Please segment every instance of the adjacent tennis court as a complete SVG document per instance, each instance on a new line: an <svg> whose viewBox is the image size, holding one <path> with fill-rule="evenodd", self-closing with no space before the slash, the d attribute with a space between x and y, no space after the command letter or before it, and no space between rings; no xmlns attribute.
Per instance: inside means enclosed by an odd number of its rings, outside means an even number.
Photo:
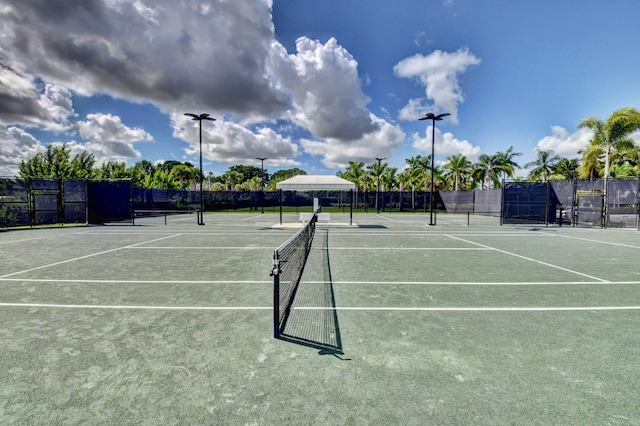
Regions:
<svg viewBox="0 0 640 426"><path fill-rule="evenodd" d="M440 215L436 226L428 226L429 214L356 214L350 227L348 215L332 214L328 225L318 223L306 266L281 337L273 338L273 251L298 230L299 215L285 214L280 227L278 214L222 214L205 215L206 226L198 226L193 215L142 218L133 226L58 227L0 232L0 381L0 421L4 424L501 424L640 424L640 329L640 232L621 229L598 230L557 227L499 226L498 219L475 216Z"/></svg>

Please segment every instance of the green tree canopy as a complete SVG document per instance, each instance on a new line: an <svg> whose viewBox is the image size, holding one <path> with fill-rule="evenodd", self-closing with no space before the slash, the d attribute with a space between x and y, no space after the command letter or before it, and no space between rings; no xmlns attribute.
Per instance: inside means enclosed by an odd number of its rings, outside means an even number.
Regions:
<svg viewBox="0 0 640 426"><path fill-rule="evenodd" d="M276 185L277 183L295 176L300 175L307 175L307 172L303 170L296 168L292 168L294 169L278 170L272 174L269 183L269 188L276 189Z"/></svg>
<svg viewBox="0 0 640 426"><path fill-rule="evenodd" d="M94 171L95 160L94 156L85 152L78 154L71 158L71 148L68 144L62 145L57 145L49 144L45 152L39 153L27 161L22 161L19 167L19 175L23 178L71 179L85 179L95 177L95 169Z"/></svg>

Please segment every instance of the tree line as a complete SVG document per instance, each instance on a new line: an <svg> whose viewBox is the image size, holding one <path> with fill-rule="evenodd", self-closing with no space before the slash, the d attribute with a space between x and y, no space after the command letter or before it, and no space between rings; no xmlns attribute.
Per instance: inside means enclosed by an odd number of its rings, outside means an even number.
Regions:
<svg viewBox="0 0 640 426"><path fill-rule="evenodd" d="M121 179L130 179L135 187L186 190L194 190L199 187L200 175L199 169L191 163L171 160L156 164L146 160L142 160L128 167L124 161L108 161L96 166L95 156L85 151L72 156L70 145L48 145L45 151L37 154L29 160L22 161L19 167L19 177L24 178L61 179L102 179L106 180ZM261 190L264 181L265 188L275 189L276 183L299 174L307 174L304 170L296 168L277 171L271 175L259 167L242 165L235 165L222 175L216 176L209 172L203 175L203 188L214 191L233 190Z"/></svg>
<svg viewBox="0 0 640 426"><path fill-rule="evenodd" d="M431 173L431 156L417 156L406 159L407 166L401 171L380 161L365 166L365 162L350 162L346 169L335 174L354 183L359 190L431 190L466 190L499 188L503 179L513 179L516 171L521 168L530 169L525 180L544 181L548 180L589 179L608 177L621 178L640 177L640 147L630 136L640 128L640 112L631 106L614 111L605 121L594 117L588 117L580 121L577 127L593 129L593 136L587 148L579 151L581 158L574 159L562 158L550 150L538 150L536 160L520 166L515 159L523 154L514 151L512 147L491 155L482 154L475 164L461 154L455 154L448 157L445 164L434 167L432 180ZM110 161L97 165L94 155L84 152L71 156L71 148L67 145L49 145L45 151L19 164L19 175L23 178L90 179L130 179L135 186L150 188L179 189L196 189L200 180L199 169L189 162L167 161L156 165L144 159L127 168L126 162ZM296 175L308 173L298 168L277 171L271 175L256 166L236 165L220 176L214 176L210 172L203 176L203 188L214 191L275 189L277 183Z"/></svg>

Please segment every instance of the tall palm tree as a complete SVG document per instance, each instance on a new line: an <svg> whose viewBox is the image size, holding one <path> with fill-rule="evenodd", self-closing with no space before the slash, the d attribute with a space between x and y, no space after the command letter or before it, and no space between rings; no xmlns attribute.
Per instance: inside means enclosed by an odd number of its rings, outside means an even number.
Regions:
<svg viewBox="0 0 640 426"><path fill-rule="evenodd" d="M364 163L360 162L350 161L348 166L345 172L338 172L337 175L342 178L354 183L355 185L355 201L357 204L358 194L358 189L362 188L361 177L366 174L364 167Z"/></svg>
<svg viewBox="0 0 640 426"><path fill-rule="evenodd" d="M512 146L503 152L498 151L495 155L498 157L498 161L502 167L503 179L507 177L511 177L515 174L515 169L520 167L514 160L514 158L522 155L522 153L514 152Z"/></svg>
<svg viewBox="0 0 640 426"><path fill-rule="evenodd" d="M487 189L491 189L493 184L493 188L500 187L500 176L509 170L509 167L502 164L501 157L497 154L489 155L484 154L480 155L478 163L474 166L473 173L474 179L481 182L481 187L484 189L486 183Z"/></svg>
<svg viewBox="0 0 640 426"><path fill-rule="evenodd" d="M387 167L387 163L375 162L367 167L374 180L376 183L376 204L375 208L378 210L378 194L380 191L379 184L380 186L381 179L384 172Z"/></svg>
<svg viewBox="0 0 640 426"><path fill-rule="evenodd" d="M580 121L578 128L590 128L594 133L592 141L595 144L603 147L605 156L604 163L604 179L609 178L610 158L612 149L617 151L633 148L634 142L629 136L634 132L640 128L640 111L632 107L626 107L615 111L604 121L594 117L588 117Z"/></svg>
<svg viewBox="0 0 640 426"><path fill-rule="evenodd" d="M391 191L397 188L398 184L397 177L396 172L397 174L397 168L391 167L387 167L384 171L381 177L381 180L383 192ZM388 203L391 204L393 200L391 198ZM382 200L384 201L384 194ZM394 194L390 194L391 197ZM383 203L383 209L384 207L384 202Z"/></svg>
<svg viewBox="0 0 640 426"><path fill-rule="evenodd" d="M553 173L553 168L556 163L560 161L560 157L556 155L553 150L543 150L537 149L537 159L528 163L523 167L528 168L533 167L529 174L529 179L547 181L548 177Z"/></svg>
<svg viewBox="0 0 640 426"><path fill-rule="evenodd" d="M415 181L421 181L424 185L424 191L426 192L428 189L429 180L427 178L429 171L430 171L431 157L430 155L424 156L419 155L417 156L406 159L406 161L412 171Z"/></svg>
<svg viewBox="0 0 640 426"><path fill-rule="evenodd" d="M453 186L455 191L459 191L459 186L461 179L463 182L470 173L472 164L464 155L460 154L454 154L447 158L448 161L443 167L445 171L444 174L445 179L450 176L453 180L454 185Z"/></svg>

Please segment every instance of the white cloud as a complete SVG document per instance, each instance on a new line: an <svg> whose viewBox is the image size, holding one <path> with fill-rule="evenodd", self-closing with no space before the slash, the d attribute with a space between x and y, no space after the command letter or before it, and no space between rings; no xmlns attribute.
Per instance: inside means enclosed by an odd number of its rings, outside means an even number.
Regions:
<svg viewBox="0 0 640 426"><path fill-rule="evenodd" d="M37 139L22 129L15 127L4 128L0 126L0 176L7 176L9 177L18 175L18 167L21 161L27 161L38 153L44 151L44 148Z"/></svg>
<svg viewBox="0 0 640 426"><path fill-rule="evenodd" d="M256 157L265 157L269 159L269 164L273 166L297 166L301 164L294 159L299 156L299 147L288 138L281 136L271 129L266 127L261 127L254 131L234 122L218 120L216 121L203 121L202 126L202 142L203 158L229 164L246 163L254 163ZM172 115L174 129L173 136L185 140L189 145L185 152L190 155L199 155L199 123L179 114Z"/></svg>
<svg viewBox="0 0 640 426"><path fill-rule="evenodd" d="M140 153L134 147L134 143L152 141L153 137L142 129L136 128L130 128L122 123L120 117L109 114L89 114L86 121L78 123L78 129L81 137L87 141L84 145L88 151L93 153L98 157L116 158L120 159L135 158L140 158Z"/></svg>
<svg viewBox="0 0 640 426"><path fill-rule="evenodd" d="M58 133L69 131L72 127L71 119L75 116L72 106L71 93L64 87L50 83L40 84L36 82L36 78L25 69L23 64L16 63L11 66L0 61L0 112L0 123L7 125L22 125L26 127L40 127L46 130Z"/></svg>
<svg viewBox="0 0 640 426"><path fill-rule="evenodd" d="M358 74L358 64L351 54L333 38L324 43L304 37L298 39L295 53L291 54L276 40L271 14L272 0L177 2L170 0L85 0L81 2L52 2L48 0L8 0L1 14L3 49L0 56L0 80L12 82L10 90L0 84L0 123L35 127L56 132L78 131L88 149L101 158L137 158L141 155L134 144L152 139L141 129L131 129L109 114L90 114L86 121L77 122L71 95L106 95L135 102L150 102L186 129L175 117L178 111L206 111L225 120L204 128L206 138L204 154L209 159L228 163L253 161L255 156L266 156L283 165L297 164L300 148L288 135L308 131L320 146L326 164L341 164L352 151L362 158L378 155L377 151L389 151L400 144L404 135L399 128L371 113L368 108L369 100L361 88L370 82ZM298 126L283 135L269 129L276 120L285 120ZM193 147L195 138L186 131L175 130L174 136L184 138Z"/></svg>
<svg viewBox="0 0 640 426"><path fill-rule="evenodd" d="M359 139L347 142L336 139L327 139L323 141L302 140L301 143L304 150L312 156L323 157L322 163L329 168L344 168L348 165L349 161L354 161L371 162L373 158L381 156L384 157L390 157L393 150L401 145L405 137L404 132L397 127L376 117L371 113L372 120L377 121L380 129L364 135Z"/></svg>
<svg viewBox="0 0 640 426"><path fill-rule="evenodd" d="M433 102L431 106L423 105L423 99L413 99L401 112L401 116L406 118L417 109L433 109L435 113L441 111L450 112L453 123L458 123L457 109L459 104L465 101L458 80L458 76L466 71L471 66L479 64L480 60L466 48L462 48L452 53L437 50L426 56L419 54L403 59L394 66L394 73L401 78L417 79L425 89L426 98ZM412 116L410 120L415 120L418 116Z"/></svg>
<svg viewBox="0 0 640 426"><path fill-rule="evenodd" d="M212 1L204 7L199 2L182 2L178 4L172 0L101 1L64 2L7 0L8 4L2 14L3 30L3 48L8 52L2 60L9 66L19 62L45 81L63 85L82 95L106 94L135 101L151 101L166 111L197 106L208 110L230 112L239 114L256 113L263 115L277 114L288 103L283 94L276 90L265 70L272 43L275 38L269 1L259 0L229 1Z"/></svg>
<svg viewBox="0 0 640 426"><path fill-rule="evenodd" d="M551 135L545 137L540 140L532 151L541 150L553 150L557 155L569 158L575 158L579 157L578 151L587 148L593 136L593 130L586 128L582 128L573 133L571 133L564 128L556 125L551 127Z"/></svg>
<svg viewBox="0 0 640 426"><path fill-rule="evenodd" d="M434 150L436 156L449 156L455 154L459 154L463 155L472 162L477 161L482 149L478 146L473 146L469 141L457 139L451 132L442 133L436 126ZM431 154L432 135L432 126L428 126L425 137L421 137L418 133L413 134L412 139L412 144L413 148L429 155Z"/></svg>
<svg viewBox="0 0 640 426"><path fill-rule="evenodd" d="M371 117L366 105L371 101L362 91L356 62L349 52L338 44L333 37L324 44L301 36L296 42L297 54L287 55L282 48L276 48L272 61L273 76L279 87L290 96L292 107L288 116L299 126L306 128L317 138L330 138L342 140L357 140L365 134L379 130L379 123Z"/></svg>

